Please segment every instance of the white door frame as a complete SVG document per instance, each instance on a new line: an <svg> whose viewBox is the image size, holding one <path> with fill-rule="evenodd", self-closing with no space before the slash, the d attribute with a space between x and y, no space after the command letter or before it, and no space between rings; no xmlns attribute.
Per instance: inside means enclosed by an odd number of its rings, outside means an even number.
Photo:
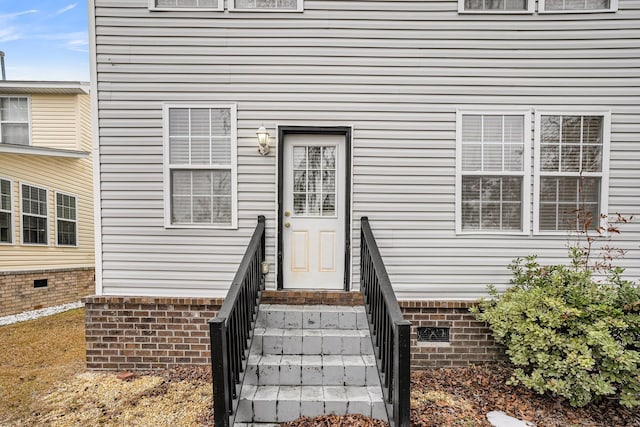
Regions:
<svg viewBox="0 0 640 427"><path fill-rule="evenodd" d="M349 291L351 284L351 227L352 223L351 212L351 195L352 177L351 170L352 128L348 126L278 126L278 149L277 168L278 172L277 193L277 215L276 219L277 225L277 290L284 290L283 275L283 231L284 205L283 201L284 193L284 164L286 160L283 155L287 135L296 134L337 135L344 135L345 151L346 155L344 164L345 170L345 188L343 189L344 199L345 229L344 268L343 291Z"/></svg>

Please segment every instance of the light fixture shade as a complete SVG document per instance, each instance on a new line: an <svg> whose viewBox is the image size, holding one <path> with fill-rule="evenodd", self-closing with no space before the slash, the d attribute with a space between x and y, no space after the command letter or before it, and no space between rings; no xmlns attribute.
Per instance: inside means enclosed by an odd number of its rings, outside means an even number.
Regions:
<svg viewBox="0 0 640 427"><path fill-rule="evenodd" d="M269 133L266 128L262 124L256 133L258 137L259 149L260 154L264 156L268 154L270 149L269 142L270 137Z"/></svg>

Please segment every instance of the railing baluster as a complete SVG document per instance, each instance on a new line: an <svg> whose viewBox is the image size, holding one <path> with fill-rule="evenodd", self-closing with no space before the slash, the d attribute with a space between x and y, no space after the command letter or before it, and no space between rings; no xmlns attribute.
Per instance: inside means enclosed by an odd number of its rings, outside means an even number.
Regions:
<svg viewBox="0 0 640 427"><path fill-rule="evenodd" d="M265 247L265 216L259 216L257 225L225 299L217 316L210 320L211 357L214 395L214 427L229 427L232 421L234 399L238 398L238 387L241 383L241 375L243 371L251 338L253 334L252 330L260 299L260 292L264 287L261 266L264 261Z"/></svg>
<svg viewBox="0 0 640 427"><path fill-rule="evenodd" d="M390 423L393 427L402 427L409 426L410 418L410 323L404 319L397 301L367 217L361 217L360 280L371 331L378 368L383 386L385 401L391 404L392 412L388 414Z"/></svg>

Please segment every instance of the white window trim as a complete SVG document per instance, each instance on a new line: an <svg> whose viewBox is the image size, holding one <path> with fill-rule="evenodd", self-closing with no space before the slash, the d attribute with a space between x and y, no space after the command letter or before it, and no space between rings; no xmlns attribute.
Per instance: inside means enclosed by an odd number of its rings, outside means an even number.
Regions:
<svg viewBox="0 0 640 427"><path fill-rule="evenodd" d="M218 6L214 8L208 7L206 8L202 7L198 8L198 7L193 8L171 7L160 7L156 6L156 0L149 0L148 6L150 11L186 11L184 12L193 11L224 11L224 0L217 0Z"/></svg>
<svg viewBox="0 0 640 427"><path fill-rule="evenodd" d="M40 246L45 247L50 245L49 224L50 209L49 202L49 192L48 188L26 182L21 181L19 187L20 218L20 226L21 244L27 246ZM46 198L47 215L45 216L24 213L24 208L22 187L26 186L24 185L37 188L45 190ZM24 234L23 223L24 215L38 217L46 219L45 224L46 226L45 235L47 239L47 244L37 243L24 243Z"/></svg>
<svg viewBox="0 0 640 427"><path fill-rule="evenodd" d="M237 166L237 104L189 103L187 104L163 104L163 171L164 205L164 227L176 229L238 229L238 223ZM231 138L231 199L232 197L231 210L232 220L230 225L200 224L171 224L171 190L170 173L171 169L195 170L199 169L204 170L211 170L218 169L229 170L226 167L222 168L216 165L176 165L174 166L170 164L169 137L169 110L175 108L226 108L230 109Z"/></svg>
<svg viewBox="0 0 640 427"><path fill-rule="evenodd" d="M610 8L606 9L591 9L569 10L546 10L546 0L539 0L538 13L541 14L558 14L593 13L612 13L618 11L618 0L610 0Z"/></svg>
<svg viewBox="0 0 640 427"><path fill-rule="evenodd" d="M1 242L0 240L0 245L16 245L15 238L15 227L16 227L14 211L14 189L13 180L9 178L1 177L0 176L0 180L8 181L10 186L10 207L9 212L11 224L10 233L10 242ZM0 209L1 211L6 213L8 211Z"/></svg>
<svg viewBox="0 0 640 427"><path fill-rule="evenodd" d="M234 12L268 12L289 13L293 12L295 13L299 13L304 11L304 0L297 0L297 5L296 9L289 9L267 8L239 8L235 7L235 0L228 0L228 10Z"/></svg>
<svg viewBox="0 0 640 427"><path fill-rule="evenodd" d="M465 4L465 0L458 0L458 13L461 14L531 14L535 13L535 0L527 0L527 9L523 10L493 10L495 9L487 10L465 9L464 2Z"/></svg>
<svg viewBox="0 0 640 427"><path fill-rule="evenodd" d="M74 194L59 191L55 191L54 194L55 216L55 241L57 247L66 247L71 248L80 246L79 245L78 214L78 196ZM57 198L58 194L65 196L73 197L75 202L76 220L71 220L64 218L58 218L57 202ZM75 245L61 244L58 240L58 220L69 222L75 222Z"/></svg>
<svg viewBox="0 0 640 427"><path fill-rule="evenodd" d="M597 177L601 178L600 198L600 214L604 215L608 215L609 174L610 166L611 115L611 111L606 109L590 109L586 108L577 110L563 109L543 109L535 111L535 116L534 165L534 184L533 207L533 231L535 235L548 235L555 236L559 235L566 236L568 232L576 232L579 230L540 230L539 206L540 194L540 180L541 176L540 163L540 147L541 125L541 117L545 115L580 116L603 116L603 122L602 171L598 173L594 172L586 172L581 175L585 177ZM557 173L557 176L571 176L575 177L580 176L575 173ZM600 219L600 225L605 226L607 219ZM554 173L549 173L544 176L550 176Z"/></svg>
<svg viewBox="0 0 640 427"><path fill-rule="evenodd" d="M0 94L0 98L27 98L27 110L28 140L28 145L23 146L32 146L32 130L31 95L20 95ZM2 135L1 131L2 125L2 121L0 121L0 144L4 143L2 140Z"/></svg>
<svg viewBox="0 0 640 427"><path fill-rule="evenodd" d="M530 235L531 213L531 123L532 110L514 107L513 108L496 110L491 108L477 109L456 109L456 177L455 200L455 211L456 235ZM473 175L482 176L522 176L523 180L522 193L522 231L510 230L462 230L462 154L462 115L523 115L524 123L523 172L491 172L483 171L473 172Z"/></svg>

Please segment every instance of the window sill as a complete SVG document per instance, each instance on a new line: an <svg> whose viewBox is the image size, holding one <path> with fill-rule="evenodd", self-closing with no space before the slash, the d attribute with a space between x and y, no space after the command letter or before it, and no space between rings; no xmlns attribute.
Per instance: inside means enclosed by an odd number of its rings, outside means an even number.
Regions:
<svg viewBox="0 0 640 427"><path fill-rule="evenodd" d="M539 10L537 14L575 14L580 13L584 14L597 13L614 13L618 11L617 7L616 9L606 9L572 10Z"/></svg>
<svg viewBox="0 0 640 427"><path fill-rule="evenodd" d="M166 225L165 223L164 229L201 229L224 230L236 230L239 228L235 225L201 225L179 224L174 224Z"/></svg>
<svg viewBox="0 0 640 427"><path fill-rule="evenodd" d="M511 15L515 14L522 15L533 15L535 11L531 10L523 10L511 11L489 10L459 10L458 14L484 15Z"/></svg>

